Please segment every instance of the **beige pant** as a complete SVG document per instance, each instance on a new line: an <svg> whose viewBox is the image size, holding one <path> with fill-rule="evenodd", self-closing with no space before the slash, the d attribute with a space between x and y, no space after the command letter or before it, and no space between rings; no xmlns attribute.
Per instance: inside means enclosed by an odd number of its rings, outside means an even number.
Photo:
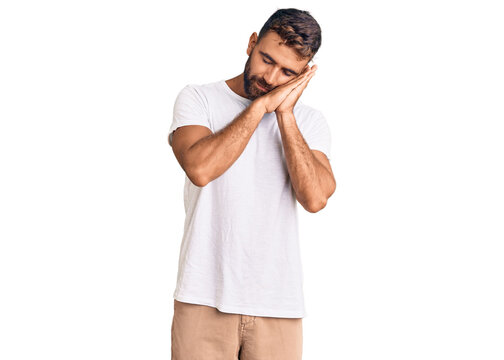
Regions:
<svg viewBox="0 0 504 360"><path fill-rule="evenodd" d="M285 318L253 316L221 312L214 307L196 304L181 302L174 299L174 312L171 331L171 340L172 360L302 360L302 318Z"/></svg>

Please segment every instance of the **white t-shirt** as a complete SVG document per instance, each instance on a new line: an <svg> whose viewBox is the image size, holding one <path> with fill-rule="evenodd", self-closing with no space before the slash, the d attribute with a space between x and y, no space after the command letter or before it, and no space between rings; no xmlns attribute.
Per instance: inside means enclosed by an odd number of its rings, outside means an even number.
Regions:
<svg viewBox="0 0 504 360"><path fill-rule="evenodd" d="M185 221L183 238L181 243L176 288L172 297L179 301L215 307L223 312L257 316L300 318L306 316L303 289L303 274L298 235L297 201L289 176L276 115L272 112L264 115L241 155L223 174L203 187L195 186L186 175L184 190ZM201 85L189 84L180 91L175 101L172 124L169 131L169 145L172 140L172 133L176 128L186 125L204 125L214 133L230 124L252 101L237 94L222 80L215 82ZM321 112L304 104L298 99L293 111L299 129L310 148L322 151L330 158L331 135L327 122Z"/></svg>

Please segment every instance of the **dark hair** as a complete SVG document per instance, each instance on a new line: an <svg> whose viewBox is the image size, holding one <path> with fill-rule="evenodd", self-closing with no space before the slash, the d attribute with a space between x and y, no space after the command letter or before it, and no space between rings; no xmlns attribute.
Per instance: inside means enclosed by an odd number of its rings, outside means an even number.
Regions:
<svg viewBox="0 0 504 360"><path fill-rule="evenodd" d="M259 43L260 39L265 36L267 32L272 31L276 32L282 39L284 44L294 49L301 60L308 58L311 60L318 50L321 45L321 29L317 21L311 16L309 12L293 8L279 9L269 17L261 29L258 36L257 43Z"/></svg>

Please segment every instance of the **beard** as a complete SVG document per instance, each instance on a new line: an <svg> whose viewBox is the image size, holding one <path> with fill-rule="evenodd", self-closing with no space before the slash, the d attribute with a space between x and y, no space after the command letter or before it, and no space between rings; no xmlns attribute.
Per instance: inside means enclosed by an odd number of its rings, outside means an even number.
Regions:
<svg viewBox="0 0 504 360"><path fill-rule="evenodd" d="M254 49L248 59L245 65L244 74L244 90L247 95L247 99L254 100L270 91L271 90L263 91L256 87L256 83L257 84L266 89L270 89L270 88L262 79L258 79L258 77L254 75L250 75L250 65L251 59Z"/></svg>

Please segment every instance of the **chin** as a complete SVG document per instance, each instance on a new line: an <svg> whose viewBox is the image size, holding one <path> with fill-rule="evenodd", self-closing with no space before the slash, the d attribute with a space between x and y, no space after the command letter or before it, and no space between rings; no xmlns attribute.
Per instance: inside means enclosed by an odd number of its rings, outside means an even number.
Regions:
<svg viewBox="0 0 504 360"><path fill-rule="evenodd" d="M254 100L263 95L264 94L257 94L257 93L245 90L246 95L247 95L246 97L250 100Z"/></svg>

